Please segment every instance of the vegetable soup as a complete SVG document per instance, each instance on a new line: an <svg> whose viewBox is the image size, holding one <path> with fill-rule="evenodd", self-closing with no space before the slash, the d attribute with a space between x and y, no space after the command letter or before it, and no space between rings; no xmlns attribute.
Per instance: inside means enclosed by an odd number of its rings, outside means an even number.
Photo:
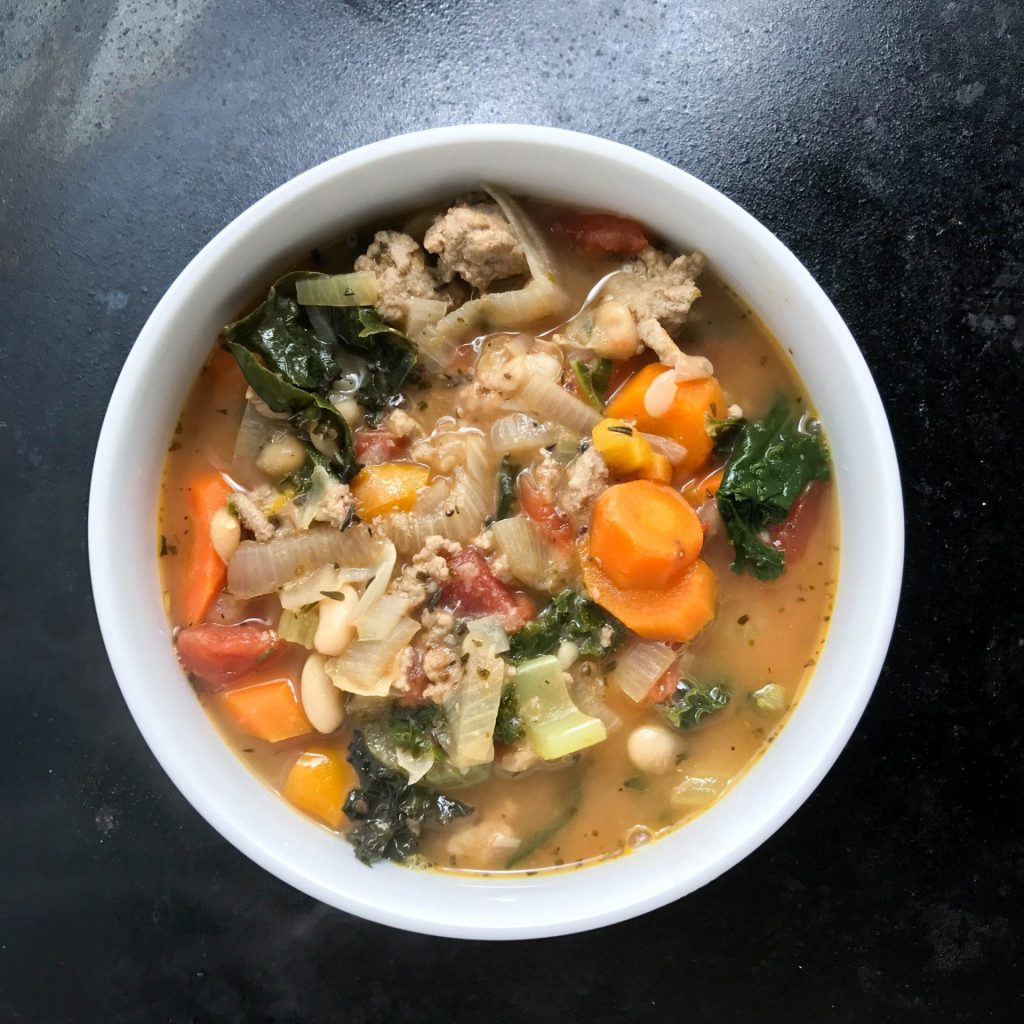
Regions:
<svg viewBox="0 0 1024 1024"><path fill-rule="evenodd" d="M311 255L307 265L277 280L244 317L226 326L188 399L167 455L159 528L162 577L179 660L226 742L287 801L346 840L367 865L382 859L450 871L532 871L591 862L643 846L721 798L771 741L799 698L824 642L837 576L838 515L823 429L782 348L697 254L674 253L650 226L608 213L539 203L491 188L381 223Z"/></svg>

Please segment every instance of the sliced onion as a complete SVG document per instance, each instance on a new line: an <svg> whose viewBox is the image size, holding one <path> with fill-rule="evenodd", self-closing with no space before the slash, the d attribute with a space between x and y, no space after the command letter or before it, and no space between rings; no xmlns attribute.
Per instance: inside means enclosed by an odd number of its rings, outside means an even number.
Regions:
<svg viewBox="0 0 1024 1024"><path fill-rule="evenodd" d="M544 236L518 203L503 188L486 184L482 187L495 201L501 209L523 249L532 278L536 281L543 280L551 281L554 277L554 264Z"/></svg>
<svg viewBox="0 0 1024 1024"><path fill-rule="evenodd" d="M408 336L418 347L420 358L429 370L437 372L443 370L451 363L458 345L454 339L439 339L437 325L444 317L448 309L449 303L441 300L424 298L414 298L409 301L406 332Z"/></svg>
<svg viewBox="0 0 1024 1024"><path fill-rule="evenodd" d="M335 592L352 583L365 583L374 577L373 567L359 568L345 567L339 568L332 565L325 565L315 572L282 587L278 595L283 608L293 610L317 603L321 600L325 592Z"/></svg>
<svg viewBox="0 0 1024 1024"><path fill-rule="evenodd" d="M387 695L393 682L394 663L401 652L420 628L419 624L408 618L401 620L386 640L352 642L342 655L327 660L325 668L335 685L341 690L363 696L382 697Z"/></svg>
<svg viewBox="0 0 1024 1024"><path fill-rule="evenodd" d="M408 776L410 784L415 784L423 778L434 764L435 756L433 750L426 751L418 756L401 747L396 747L395 758L397 764Z"/></svg>
<svg viewBox="0 0 1024 1024"><path fill-rule="evenodd" d="M687 449L672 439L649 433L642 433L643 438L647 441L655 452L665 456L673 466L679 465L686 460Z"/></svg>
<svg viewBox="0 0 1024 1024"><path fill-rule="evenodd" d="M523 413L515 413L496 420L492 425L490 434L491 444L495 451L502 454L515 454L523 452L534 452L558 441L561 435L560 429L550 424L539 423Z"/></svg>
<svg viewBox="0 0 1024 1024"><path fill-rule="evenodd" d="M384 553L373 578L362 594L356 607L353 622L358 627L366 618L378 600L383 596L389 585L397 560L397 552L394 544L389 541L384 541Z"/></svg>
<svg viewBox="0 0 1024 1024"><path fill-rule="evenodd" d="M233 459L237 461L252 461L265 444L281 426L281 422L262 415L252 402L247 402L237 433L234 448Z"/></svg>
<svg viewBox="0 0 1024 1024"><path fill-rule="evenodd" d="M357 622L357 632L360 640L384 640L392 633L409 609L410 603L406 597L398 595L385 595L374 602L363 617Z"/></svg>
<svg viewBox="0 0 1024 1024"><path fill-rule="evenodd" d="M528 518L524 516L515 516L493 523L490 528L496 549L507 558L509 572L523 583L541 590L552 590L561 583L561 559L553 547L544 540Z"/></svg>
<svg viewBox="0 0 1024 1024"><path fill-rule="evenodd" d="M648 640L634 639L616 655L615 666L608 674L608 679L632 700L638 703L645 699L654 685L677 659L677 652L667 645Z"/></svg>
<svg viewBox="0 0 1024 1024"><path fill-rule="evenodd" d="M497 654L505 653L510 650L510 646L507 634L500 621L493 614L470 620L466 623L468 634L480 640Z"/></svg>
<svg viewBox="0 0 1024 1024"><path fill-rule="evenodd" d="M375 305L378 297L378 287L375 273L371 271L361 271L345 274L299 279L296 283L296 297L298 302L305 306L319 306L342 307Z"/></svg>
<svg viewBox="0 0 1024 1024"><path fill-rule="evenodd" d="M344 532L328 527L311 529L303 533L277 536L266 542L242 541L228 565L228 590L236 596L247 598L269 593L327 564L361 567L369 566L380 559L381 547L369 534L365 526L355 526Z"/></svg>
<svg viewBox="0 0 1024 1024"><path fill-rule="evenodd" d="M309 528L320 511L321 506L332 487L336 483L324 467L318 464L313 469L310 480L310 486L303 497L302 504L297 506L295 521L297 526L304 530Z"/></svg>
<svg viewBox="0 0 1024 1024"><path fill-rule="evenodd" d="M463 643L463 676L446 703L445 707L448 726L446 749L452 764L460 770L491 762L494 755L493 736L504 680L504 663L492 646L471 632Z"/></svg>
<svg viewBox="0 0 1024 1024"><path fill-rule="evenodd" d="M593 407L570 394L554 381L538 375L530 375L524 384L520 393L523 401L539 419L562 425L579 435L588 434L602 417Z"/></svg>
<svg viewBox="0 0 1024 1024"><path fill-rule="evenodd" d="M622 726L622 719L608 704L604 695L604 687L594 680L580 679L572 684L570 688L570 695L573 701L579 709L589 716L599 719L604 725L609 736Z"/></svg>
<svg viewBox="0 0 1024 1024"><path fill-rule="evenodd" d="M709 803L715 799L723 792L725 785L723 780L715 776L686 776L672 791L670 798L672 804L678 807L695 809Z"/></svg>

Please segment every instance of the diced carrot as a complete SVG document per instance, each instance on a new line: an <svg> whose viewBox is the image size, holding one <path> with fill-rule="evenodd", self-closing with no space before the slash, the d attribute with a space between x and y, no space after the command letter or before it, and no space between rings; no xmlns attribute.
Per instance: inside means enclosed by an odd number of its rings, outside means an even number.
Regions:
<svg viewBox="0 0 1024 1024"><path fill-rule="evenodd" d="M343 805L347 791L356 785L356 779L353 771L340 752L323 745L314 745L302 752L290 770L283 787L284 796L296 807L321 820L333 828L338 828L344 818Z"/></svg>
<svg viewBox="0 0 1024 1024"><path fill-rule="evenodd" d="M226 584L226 566L214 548L210 536L210 525L213 515L226 504L232 489L220 475L212 472L192 481L188 491L189 532L184 565L181 610L185 623L191 625L202 621L210 605Z"/></svg>
<svg viewBox="0 0 1024 1024"><path fill-rule="evenodd" d="M627 589L617 586L605 573L596 560L585 556L582 560L583 580L589 596L641 637L666 642L689 642L714 618L718 579L707 563L699 559L678 579L664 587Z"/></svg>
<svg viewBox="0 0 1024 1024"><path fill-rule="evenodd" d="M636 220L608 213L594 212L566 212L555 217L549 224L553 234L565 238L570 246L585 255L595 256L636 253L647 247L648 241L642 224Z"/></svg>
<svg viewBox="0 0 1024 1024"><path fill-rule="evenodd" d="M638 472L639 478L665 484L671 484L673 476L673 469L671 463L667 457L658 453L652 453L650 463Z"/></svg>
<svg viewBox="0 0 1024 1024"><path fill-rule="evenodd" d="M202 623L179 630L176 639L178 654L184 668L200 678L212 689L218 689L261 664L268 662L284 649L285 644L271 628L258 623L245 623L234 625L225 625L214 623Z"/></svg>
<svg viewBox="0 0 1024 1024"><path fill-rule="evenodd" d="M218 347L206 365L205 370L210 383L210 405L221 406L241 398L246 388L246 381L237 362L232 354L225 349Z"/></svg>
<svg viewBox="0 0 1024 1024"><path fill-rule="evenodd" d="M277 742L311 732L312 728L303 710L291 679L280 678L258 684L225 691L218 694L216 698L221 708L243 732L269 742Z"/></svg>
<svg viewBox="0 0 1024 1024"><path fill-rule="evenodd" d="M685 476L691 474L706 462L713 450L713 442L707 430L707 416L725 417L727 407L724 394L717 379L713 377L679 382L671 405L663 415L655 417L648 413L644 404L644 398L651 383L666 370L662 364L650 364L639 371L620 388L606 408L606 416L632 421L643 431L672 438L687 449L687 456L676 469Z"/></svg>
<svg viewBox="0 0 1024 1024"><path fill-rule="evenodd" d="M683 496L693 507L697 508L716 496L724 476L724 467L709 474L699 481L691 484L683 489Z"/></svg>
<svg viewBox="0 0 1024 1024"><path fill-rule="evenodd" d="M351 482L351 489L359 516L365 520L396 511L407 512L412 508L421 490L426 486L429 475L428 469L424 466L412 463L390 462L364 466Z"/></svg>
<svg viewBox="0 0 1024 1024"><path fill-rule="evenodd" d="M594 507L590 536L590 555L615 585L622 588L653 588L665 586L679 579L700 553L703 543L703 533L698 516L678 492L667 486L645 480L635 480L609 487L598 498Z"/></svg>

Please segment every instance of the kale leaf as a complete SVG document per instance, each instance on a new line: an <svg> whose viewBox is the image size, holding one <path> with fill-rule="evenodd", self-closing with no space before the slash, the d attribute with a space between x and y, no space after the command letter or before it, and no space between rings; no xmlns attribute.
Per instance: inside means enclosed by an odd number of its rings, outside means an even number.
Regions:
<svg viewBox="0 0 1024 1024"><path fill-rule="evenodd" d="M734 551L733 572L749 571L761 580L774 580L785 571L784 553L767 543L763 535L767 528L782 522L805 487L813 480L827 481L830 477L828 450L817 435L802 432L799 427L799 417L791 412L784 400L779 399L765 418L742 426L727 464L717 498L718 508Z"/></svg>
<svg viewBox="0 0 1024 1024"><path fill-rule="evenodd" d="M383 765L370 754L361 732L356 732L348 748L348 759L358 774L359 786L350 791L345 800L344 812L355 824L346 835L358 859L368 865L382 859L403 862L418 849L423 823L428 822L444 825L459 817L474 813L471 806L421 785L410 785L406 776Z"/></svg>
<svg viewBox="0 0 1024 1024"><path fill-rule="evenodd" d="M607 390L614 363L609 359L601 359L592 366L578 359L571 360L571 366L578 388L583 399L601 413L604 409L604 397Z"/></svg>
<svg viewBox="0 0 1024 1024"><path fill-rule="evenodd" d="M524 732L524 726L520 713L518 700L513 683L503 687L493 737L496 742L508 745L513 743L520 739Z"/></svg>
<svg viewBox="0 0 1024 1024"><path fill-rule="evenodd" d="M247 349L235 342L229 342L228 347L238 363L248 383L260 398L272 411L287 414L295 426L320 439L323 445L334 452L329 460L333 472L343 480L349 480L358 470L351 431L346 421L331 404L314 394L288 382L283 376L264 365Z"/></svg>
<svg viewBox="0 0 1024 1024"><path fill-rule="evenodd" d="M709 414L705 418L706 431L713 442L713 448L716 453L730 452L739 432L747 422L743 417L727 417L720 420Z"/></svg>
<svg viewBox="0 0 1024 1024"><path fill-rule="evenodd" d="M681 677L673 692L662 706L663 715L676 729L691 729L701 724L709 717L725 708L730 700L730 695L722 685L705 686L691 679Z"/></svg>
<svg viewBox="0 0 1024 1024"><path fill-rule="evenodd" d="M511 456L507 455L502 459L498 472L497 483L498 499L493 522L511 517L517 498L517 483L520 467L512 461Z"/></svg>
<svg viewBox="0 0 1024 1024"><path fill-rule="evenodd" d="M444 713L438 705L431 704L415 707L404 707L392 704L389 712L388 727L396 747L403 749L413 755L418 756L425 754L436 748L435 732L444 724Z"/></svg>
<svg viewBox="0 0 1024 1024"><path fill-rule="evenodd" d="M515 663L556 651L561 641L568 640L577 643L580 655L584 657L602 657L612 652L621 644L626 632L624 625L581 593L568 589L555 596L536 619L510 637L510 659ZM611 627L611 636L609 646L602 646L601 639L605 627Z"/></svg>

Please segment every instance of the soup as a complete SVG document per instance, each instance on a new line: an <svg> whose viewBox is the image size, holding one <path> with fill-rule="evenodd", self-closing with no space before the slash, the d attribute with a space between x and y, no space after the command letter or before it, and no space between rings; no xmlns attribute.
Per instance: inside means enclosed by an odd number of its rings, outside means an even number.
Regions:
<svg viewBox="0 0 1024 1024"><path fill-rule="evenodd" d="M490 189L356 233L275 282L243 318L226 326L187 401L168 453L159 525L162 576L179 659L225 741L292 805L343 836L367 865L382 859L447 871L534 871L591 862L640 847L693 817L722 796L769 744L800 696L823 643L836 582L838 524L827 446L809 398L776 340L696 255L675 254L645 225L611 214L550 205Z"/></svg>

